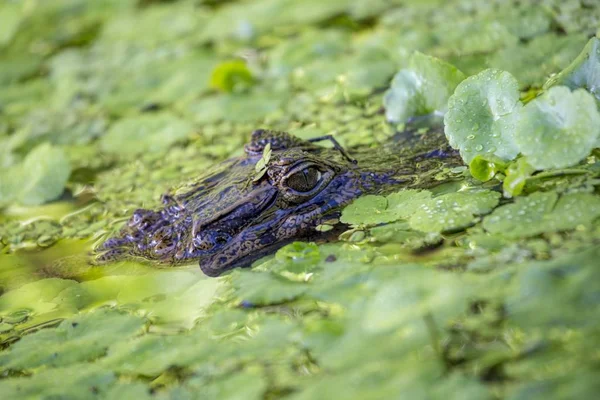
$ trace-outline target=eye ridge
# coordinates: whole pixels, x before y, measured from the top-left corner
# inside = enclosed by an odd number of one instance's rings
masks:
[[[308,192],[315,188],[321,180],[322,176],[321,172],[315,167],[307,167],[302,170],[294,173],[289,176],[286,181],[287,186],[292,189],[301,193]]]

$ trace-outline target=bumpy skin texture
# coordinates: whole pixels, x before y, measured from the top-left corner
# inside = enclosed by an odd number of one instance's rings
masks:
[[[427,187],[434,183],[433,175],[443,167],[461,165],[460,158],[449,148],[442,132],[438,130],[421,135],[408,131],[401,133],[395,142],[384,147],[355,149],[350,152],[359,162],[352,163],[337,150],[318,146],[283,132],[259,130],[252,133],[251,142],[245,146],[246,156],[230,159],[218,165],[205,176],[163,197],[164,208],[158,211],[138,209],[116,237],[110,238],[97,249],[97,261],[102,262],[134,256],[169,264],[179,264],[199,259],[200,267],[206,275],[217,276],[235,267],[242,267],[294,240],[315,240],[321,235],[315,228],[322,223],[339,217],[342,207],[363,194],[384,193],[404,187]],[[267,143],[271,144],[272,154],[267,165],[267,172],[257,182],[255,167]]]

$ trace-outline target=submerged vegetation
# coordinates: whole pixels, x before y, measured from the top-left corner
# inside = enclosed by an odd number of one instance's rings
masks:
[[[598,392],[600,324],[600,161],[600,31],[600,4],[585,0],[477,1],[340,0],[168,1],[146,0],[7,0],[0,5],[0,392],[3,398],[204,398],[377,399],[386,397],[480,399],[594,398]],[[430,114],[444,116],[445,134],[466,165],[429,171],[443,186],[361,197],[344,210],[340,221],[348,226],[335,243],[292,243],[246,269],[213,280],[204,276],[196,264],[171,269],[130,261],[98,267],[89,264],[92,246],[117,231],[134,209],[158,207],[161,194],[194,179],[220,160],[239,155],[252,130],[263,127],[288,131],[304,139],[331,134],[346,148],[380,148],[409,123]],[[271,153],[267,150],[255,172],[259,179]],[[318,227],[330,231],[338,220]]]

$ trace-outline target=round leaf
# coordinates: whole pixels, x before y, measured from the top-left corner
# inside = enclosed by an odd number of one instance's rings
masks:
[[[542,96],[528,103],[522,110],[515,139],[521,151],[527,158],[529,163],[537,169],[560,168],[576,164],[589,154],[594,147],[600,134],[600,117],[594,98],[582,88],[571,92],[569,88],[562,86],[552,88]]]
[[[478,74],[468,78],[458,85],[455,92],[448,101],[448,111],[445,116],[445,133],[452,147],[460,150],[460,154],[465,162],[470,163],[476,155],[485,154],[494,155],[504,160],[512,160],[519,152],[513,137],[516,127],[518,115],[517,110],[522,106],[519,100],[519,91],[518,82],[510,73],[494,69],[487,69]]]
[[[438,59],[417,52],[411,58],[409,68],[399,71],[394,78],[391,86],[384,98],[387,119],[392,122],[401,123],[416,115],[424,115],[435,111],[445,112],[448,99],[456,87],[465,77],[463,73],[452,65]]]
[[[547,82],[544,86],[546,88],[557,84],[567,86],[572,89],[579,88],[584,88],[594,95],[597,101],[600,101],[600,39],[597,37],[592,37],[577,58],[566,68]]]
[[[474,224],[479,219],[475,217],[489,212],[498,204],[500,193],[484,190],[482,191],[468,193],[464,192],[450,193],[442,195],[424,202],[412,216],[409,221],[411,228],[424,232],[437,232],[452,231],[462,229]]]
[[[427,191],[409,190],[406,190],[393,193],[386,197],[373,195],[362,196],[344,209],[342,215],[341,220],[343,223],[355,225],[374,225],[396,221],[411,216],[420,205],[431,197],[431,193]]]
[[[66,184],[71,172],[71,168],[68,160],[62,148],[54,147],[47,143],[37,147],[28,154],[22,165],[21,180],[22,178],[22,188],[19,196],[21,203],[28,205],[38,205],[58,198],[63,192]]]
[[[600,215],[600,199],[592,194],[586,193],[575,193],[564,195],[559,198],[555,192],[542,193],[538,192],[526,197],[518,197],[514,203],[500,207],[484,219],[483,226],[489,233],[501,235],[510,238],[514,238],[534,236],[539,234],[574,229],[579,225],[588,224]]]
[[[16,369],[29,369],[44,365],[53,367],[64,366],[83,361],[92,360],[102,355],[110,345],[116,341],[125,339],[141,332],[145,322],[141,318],[109,310],[85,314],[72,319],[64,321],[55,329],[42,330],[26,336],[10,348],[0,360],[0,365],[5,368]]]

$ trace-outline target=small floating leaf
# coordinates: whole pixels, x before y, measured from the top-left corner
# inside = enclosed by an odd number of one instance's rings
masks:
[[[491,180],[498,172],[503,172],[506,168],[507,164],[501,159],[495,156],[491,155],[476,155],[473,159],[469,165],[469,170],[471,174],[474,178],[484,182]]]
[[[344,209],[342,213],[341,221],[346,224],[359,225],[378,225],[376,224],[391,222],[408,217],[425,201],[431,197],[431,193],[427,191],[409,190],[404,190],[392,194],[386,197],[373,195],[362,196]]]
[[[558,168],[567,167],[577,163],[587,156],[594,147],[600,134],[600,115],[593,97],[584,90],[580,89],[571,92],[569,88],[562,86],[557,86],[549,89],[546,93],[527,104],[520,112],[520,119],[515,136],[515,140],[520,150],[527,158],[530,164],[537,169]]]
[[[3,379],[0,383],[0,392],[5,399],[26,399],[55,398],[88,399],[102,396],[117,379],[113,372],[91,364],[80,364],[63,368],[54,368],[41,371],[31,376],[22,376]]]
[[[26,336],[10,348],[8,352],[2,354],[0,365],[5,369],[21,370],[35,368],[43,365],[55,367],[64,366],[83,361],[90,361],[104,354],[107,348],[116,340],[122,340],[142,331],[144,319],[108,310],[87,314],[68,320],[63,321],[57,328],[42,330]]]
[[[263,150],[262,156],[255,166],[255,171],[258,172],[266,168],[267,165],[270,160],[271,154],[271,147],[270,143],[267,143]]]
[[[514,142],[513,136],[515,131],[518,117],[518,109],[522,106],[519,100],[519,89],[518,82],[510,73],[494,69],[487,69],[476,75],[469,77],[459,84],[454,93],[449,99],[447,112],[444,119],[445,133],[452,147],[459,150],[464,161],[469,164],[477,154],[494,155],[504,160],[510,160],[517,156],[519,151]]]
[[[447,194],[432,198],[431,191],[403,190],[392,194],[386,197],[371,195],[361,197],[343,210],[341,220],[342,222],[355,225],[374,225],[392,222],[404,219],[408,220],[411,228],[424,232],[439,232],[460,229],[471,225],[478,220],[476,216],[488,213],[497,205],[500,193],[485,190],[467,193],[460,192]]]
[[[320,232],[326,232],[331,231],[334,227],[335,226],[324,224],[319,224],[315,229]]]
[[[386,116],[389,121],[397,123],[403,123],[411,117],[430,113],[436,111],[445,112],[448,99],[456,87],[465,77],[463,73],[452,65],[436,58],[417,52],[411,58],[408,68],[399,71],[393,79],[391,87],[386,93],[384,99],[384,105],[386,109]]]
[[[472,289],[465,286],[464,278],[459,275],[446,273],[436,274],[429,270],[413,264],[403,265],[404,274],[390,281],[383,282],[373,295],[366,299],[367,303],[363,318],[363,326],[366,332],[388,332],[401,326],[407,326],[411,321],[418,320],[428,315],[443,319],[458,315],[463,312],[467,304],[469,293]]]
[[[573,89],[580,88],[584,88],[594,95],[595,99],[600,102],[600,37],[592,37],[577,58],[566,68],[558,74],[546,82],[543,88],[547,88],[557,85],[563,85]]]
[[[527,180],[535,170],[528,162],[527,158],[522,157],[511,163],[506,170],[506,176],[503,182],[503,190],[506,197],[518,196],[522,191]]]
[[[500,197],[500,193],[485,190],[474,192],[461,192],[445,194],[431,199],[422,204],[409,220],[411,228],[424,232],[439,232],[459,230],[468,227],[478,221],[478,216],[489,213],[498,203]]]
[[[307,289],[307,285],[304,283],[295,282],[270,272],[254,271],[246,271],[236,270],[232,275],[232,283],[235,290],[236,297],[241,301],[249,302],[255,305],[265,305],[284,302],[292,300],[304,293]]]
[[[38,205],[58,198],[63,192],[68,179],[71,173],[71,168],[68,160],[62,148],[55,147],[47,143],[44,143],[33,150],[27,155],[22,165],[19,167],[20,171],[12,171],[18,173],[14,177],[20,177],[20,185],[18,198],[22,204],[31,205]]]
[[[600,197],[587,193],[575,193],[563,195],[558,200],[558,195],[554,192],[537,192],[529,196],[516,198],[515,203],[502,206],[484,219],[483,226],[489,233],[500,234],[506,237],[515,238],[533,236],[544,233],[573,229],[581,224],[588,224],[600,215]]]
[[[267,143],[263,150],[262,157],[257,162],[255,166],[255,171],[256,173],[253,179],[253,182],[257,182],[266,174],[267,170],[267,166],[270,160],[271,154],[272,153],[271,148],[271,144]]]
[[[249,87],[254,83],[254,79],[245,62],[241,60],[234,60],[232,61],[226,61],[219,64],[215,67],[210,78],[210,86],[215,89],[225,92],[232,92],[242,90]]]

